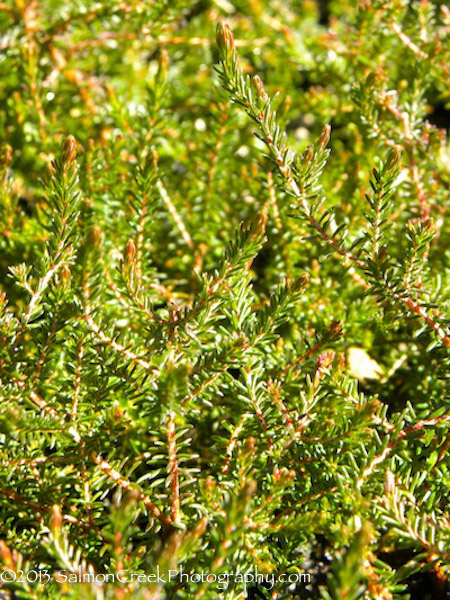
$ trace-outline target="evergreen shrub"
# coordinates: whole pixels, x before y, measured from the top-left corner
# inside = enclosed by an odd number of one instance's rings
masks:
[[[449,486],[450,417],[448,396],[449,310],[448,143],[444,126],[448,103],[450,10],[440,1],[140,0],[5,0],[0,3],[0,233],[0,597],[22,599],[181,599],[200,598],[445,599],[450,565]],[[269,577],[265,585],[252,579],[256,572]]]

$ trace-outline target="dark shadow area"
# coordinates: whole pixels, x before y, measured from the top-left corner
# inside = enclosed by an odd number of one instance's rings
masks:
[[[433,125],[441,129],[449,130],[450,120],[450,110],[446,108],[444,101],[438,103],[433,105],[433,111],[427,116],[427,120]]]

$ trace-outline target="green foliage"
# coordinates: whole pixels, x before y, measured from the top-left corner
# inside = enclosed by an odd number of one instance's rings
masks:
[[[7,0],[1,5],[0,152],[0,566],[2,591],[16,598],[242,598],[254,583],[255,569],[274,585],[259,592],[272,598],[374,599],[445,598],[450,567],[448,505],[450,499],[448,374],[450,339],[448,267],[448,141],[437,120],[448,103],[448,9],[439,2],[286,2],[213,0],[206,2]]]

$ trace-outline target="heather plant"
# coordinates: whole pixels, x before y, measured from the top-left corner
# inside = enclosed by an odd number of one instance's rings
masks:
[[[448,142],[446,134],[450,13],[444,3],[427,1],[343,2],[236,0],[97,0],[7,0],[0,4],[1,55],[0,109],[0,597],[15,599],[159,599],[222,598],[427,600],[447,598],[450,563],[449,366]]]

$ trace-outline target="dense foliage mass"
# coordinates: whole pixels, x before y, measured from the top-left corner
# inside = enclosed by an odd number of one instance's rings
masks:
[[[442,2],[271,0],[6,0],[0,3],[0,198],[0,591],[8,598],[143,599],[233,598],[366,599],[445,599],[450,565],[448,356],[450,347],[449,306],[448,145],[442,121],[448,101],[450,11]],[[254,588],[254,572],[273,576],[273,582]]]

